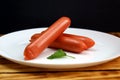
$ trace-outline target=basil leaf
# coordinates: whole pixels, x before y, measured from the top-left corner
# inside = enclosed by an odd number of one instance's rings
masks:
[[[69,56],[61,49],[58,49],[56,52],[48,57],[47,58],[47,59],[51,59],[60,58],[67,56],[73,58],[75,57]]]
[[[58,50],[53,54],[46,58],[49,59],[60,58],[66,56],[66,53],[61,49]]]

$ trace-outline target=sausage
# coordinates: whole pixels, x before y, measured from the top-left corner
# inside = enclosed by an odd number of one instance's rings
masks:
[[[53,41],[57,39],[57,37],[58,37],[70,26],[71,22],[70,18],[66,17],[62,17],[60,18],[51,25],[44,33],[33,42],[27,45],[24,51],[24,59],[26,60],[30,60],[35,58],[38,57],[41,52],[43,52],[43,50],[49,46]]]
[[[76,38],[73,38],[61,35],[62,36],[60,36],[50,45],[48,46],[51,48],[61,49],[72,52],[79,53],[80,53],[87,48],[86,44],[81,40]]]
[[[69,34],[64,34],[64,36],[71,37],[72,38],[76,38],[82,40],[87,46],[87,48],[85,49],[92,48],[90,47],[94,46],[95,42],[94,40],[88,37],[84,36],[77,35]]]
[[[75,35],[71,34],[63,33],[61,37],[63,36],[70,37],[69,39],[71,40],[72,39],[76,39],[76,38],[80,40],[81,42],[81,40],[85,43],[87,47],[84,49],[92,48],[90,47],[94,46],[95,42],[94,40],[90,38],[85,36]],[[45,31],[41,33],[37,33],[32,36],[30,42],[32,42],[44,33]],[[58,39],[54,41],[49,47],[51,47],[51,45],[52,45],[57,42],[58,42],[59,45],[61,45],[61,44]],[[67,46],[65,44],[62,45]],[[54,45],[54,47],[55,47],[55,46]]]
[[[64,50],[73,52],[78,53],[82,52],[83,50],[87,49],[87,45],[81,40],[78,38],[72,38],[68,36],[65,36],[65,34],[61,34],[53,43],[49,45],[49,48],[54,48],[59,49],[59,48]],[[38,34],[35,34],[32,36],[30,41],[32,42],[35,41],[37,37],[42,35],[42,32],[40,35],[40,33],[36,33]]]

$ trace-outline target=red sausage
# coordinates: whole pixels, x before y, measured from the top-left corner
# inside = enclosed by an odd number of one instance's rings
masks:
[[[85,36],[82,36],[70,34],[63,33],[65,34],[62,34],[62,36],[70,37],[70,39],[75,39],[76,38],[80,40],[81,41],[82,40],[86,45],[87,46],[86,49],[91,48],[93,45],[94,47],[95,41],[94,40],[90,38]],[[30,41],[32,42],[44,33],[44,32],[35,34],[32,36]],[[59,46],[61,43],[57,41],[59,40],[58,39],[54,41],[49,47],[51,47],[52,44],[54,44],[54,42],[58,42]],[[65,46],[67,45],[62,44]],[[54,46],[54,47],[55,47],[56,46]]]
[[[95,41],[94,40],[88,37],[84,36],[75,35],[71,34],[63,34],[63,35],[68,37],[75,38],[82,40],[87,46],[87,49],[92,47],[93,45],[94,47]]]
[[[73,38],[61,35],[62,36],[60,36],[50,45],[48,46],[51,48],[63,49],[64,50],[73,52],[78,53],[79,53],[86,49],[87,47],[85,43],[81,40],[76,38]]]
[[[62,17],[59,19],[50,26],[44,33],[33,42],[27,45],[24,51],[24,59],[26,60],[30,60],[35,58],[38,57],[39,54],[53,42],[55,41],[53,40],[56,40],[65,30],[67,28],[70,26],[71,22],[70,18],[66,17]]]

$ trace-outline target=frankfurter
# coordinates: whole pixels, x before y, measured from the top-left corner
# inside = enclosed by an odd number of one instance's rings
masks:
[[[61,37],[66,37],[66,38],[69,38],[69,40],[72,40],[72,39],[79,39],[81,43],[81,39],[85,43],[87,47],[85,49],[91,48],[95,44],[95,41],[92,39],[88,37],[85,36],[80,36],[80,35],[67,34],[67,33],[64,33],[61,35]],[[41,36],[45,31],[43,31],[42,33],[36,33],[36,34],[34,34],[31,38],[30,42],[32,42],[37,39],[38,37]],[[51,45],[48,46],[51,47],[52,44],[52,48],[54,43],[56,43],[58,44],[61,45],[61,42],[59,42],[59,39],[55,40]],[[63,44],[65,46],[67,45],[65,43]],[[53,47],[56,48],[56,46]],[[69,45],[68,47],[70,47]],[[63,40],[63,41],[65,41]],[[70,38],[69,37],[70,37]],[[75,44],[74,44],[75,45]],[[71,51],[71,50],[70,50]]]
[[[60,18],[51,25],[44,33],[33,42],[27,45],[24,51],[24,59],[26,60],[30,60],[35,58],[39,56],[38,55],[42,52],[43,52],[44,49],[48,47],[51,43],[59,37],[65,30],[67,28],[70,26],[71,22],[70,18],[66,17],[62,17]]]
[[[62,49],[68,51],[78,53],[80,53],[87,48],[86,44],[81,40],[76,38],[73,38],[61,35],[61,36],[58,37],[53,43],[48,46],[51,48]]]
[[[92,47],[95,43],[96,42],[92,39],[88,37],[84,36],[77,35],[69,34],[63,34],[63,35],[68,37],[80,39],[81,40],[86,44],[87,48],[87,49]]]

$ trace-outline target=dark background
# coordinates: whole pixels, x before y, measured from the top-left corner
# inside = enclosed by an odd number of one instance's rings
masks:
[[[44,27],[49,26],[55,21],[62,16],[67,16],[71,18],[72,22],[71,27],[82,28],[96,30],[106,32],[120,31],[119,29],[120,25],[120,0],[1,0],[0,3],[0,33],[7,33],[19,30],[27,29],[31,28]]]

